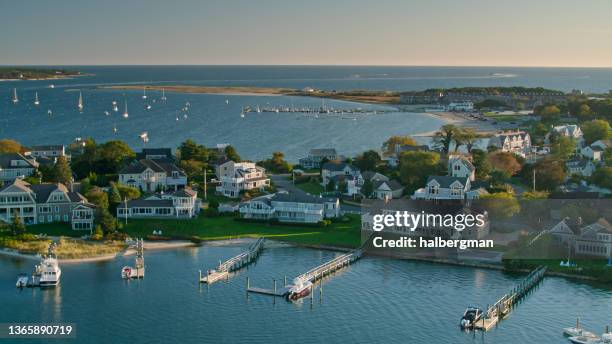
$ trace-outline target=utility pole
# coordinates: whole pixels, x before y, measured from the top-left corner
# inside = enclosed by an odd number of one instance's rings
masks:
[[[537,191],[536,190],[536,170],[534,166],[533,173],[533,181],[532,179],[533,185],[533,192]]]
[[[207,171],[205,167],[204,172],[204,200],[207,201]]]
[[[124,197],[125,215],[125,224],[127,227],[128,217],[128,212],[127,203],[127,199],[128,198]]]

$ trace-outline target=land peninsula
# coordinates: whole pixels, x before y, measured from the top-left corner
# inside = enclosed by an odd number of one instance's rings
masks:
[[[84,75],[81,72],[62,69],[33,68],[10,67],[0,67],[0,80],[40,80],[61,79]]]

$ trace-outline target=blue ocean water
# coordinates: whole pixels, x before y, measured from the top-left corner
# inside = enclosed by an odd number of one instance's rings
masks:
[[[67,143],[78,137],[94,137],[98,142],[121,138],[137,149],[143,146],[138,136],[146,130],[150,136],[149,147],[167,146],[174,147],[189,137],[205,144],[232,143],[246,159],[261,159],[276,151],[283,151],[289,160],[296,161],[314,147],[336,147],[341,154],[350,156],[367,149],[378,148],[386,138],[392,135],[407,135],[435,130],[442,124],[441,120],[421,114],[396,112],[373,116],[340,116],[317,119],[296,114],[251,114],[242,119],[239,115],[242,106],[288,105],[318,107],[322,101],[313,98],[266,96],[187,94],[166,93],[167,102],[159,102],[160,92],[150,92],[146,103],[141,97],[143,92],[101,89],[97,86],[128,84],[288,87],[293,88],[311,87],[329,90],[375,89],[380,90],[417,90],[435,87],[490,86],[539,86],[568,91],[576,88],[591,92],[606,92],[612,88],[612,69],[464,67],[276,66],[66,66],[92,75],[63,80],[0,81],[0,137],[12,138],[29,145]],[[326,99],[326,106],[338,108],[362,108],[391,110],[391,107],[359,104]],[[76,107],[79,89],[83,94],[85,110],[80,114]],[[10,100],[13,88],[17,88],[20,102],[14,105]],[[124,100],[129,105],[129,119],[121,116]],[[188,117],[184,117],[180,110],[188,101],[191,105]],[[119,102],[119,112],[113,112],[110,105],[113,100]],[[35,91],[40,96],[41,106],[33,106]],[[152,105],[150,110],[145,110],[145,104]]]

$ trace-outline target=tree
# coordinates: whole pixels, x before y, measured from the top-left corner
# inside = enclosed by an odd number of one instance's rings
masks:
[[[603,160],[607,166],[612,166],[612,147],[607,147],[604,152],[603,156]]]
[[[424,184],[428,176],[435,174],[437,172],[440,160],[440,155],[434,152],[422,151],[413,151],[411,152],[404,152],[400,153],[399,166],[400,181],[409,191],[413,191]]]
[[[337,188],[339,192],[344,194],[345,193],[348,191],[348,185],[346,181],[343,180],[338,182]]]
[[[102,240],[104,232],[103,234],[102,226],[99,224],[95,226],[95,229],[91,236],[91,239],[94,240]]]
[[[522,172],[523,179],[527,185],[533,185],[533,172],[535,169],[536,190],[545,191],[552,191],[565,181],[566,175],[564,161],[553,157],[549,157],[539,161],[532,165],[526,165]]]
[[[210,153],[208,149],[202,145],[198,144],[192,140],[188,139],[182,143],[179,147],[180,160],[193,160],[203,162],[209,161]]]
[[[11,233],[14,235],[18,235],[22,234],[26,232],[26,228],[17,211],[15,211],[13,215],[13,218],[10,227]]]
[[[20,143],[16,141],[9,139],[3,139],[1,140],[0,141],[0,153],[20,153],[22,149],[22,147]]]
[[[612,189],[612,167],[606,166],[604,166],[599,168],[595,171],[591,177],[591,180],[594,184],[604,188],[611,189]]]
[[[370,179],[366,179],[364,182],[364,183],[361,188],[361,193],[367,198],[371,197],[372,194],[374,190],[373,184]]]
[[[450,147],[456,139],[459,132],[459,128],[452,124],[446,124],[440,128],[440,130],[435,132],[433,138],[434,143],[436,147],[441,148],[443,152],[447,153],[450,151]]]
[[[580,117],[587,117],[591,115],[591,110],[588,104],[581,104],[577,112],[577,116]]]
[[[331,192],[335,190],[335,185],[332,179],[330,179],[327,184],[326,187],[326,191]]]
[[[88,191],[86,195],[85,195],[88,201],[95,205],[100,209],[103,209],[108,210],[109,206],[109,201],[108,194],[102,190],[103,189],[97,187],[93,187]]]
[[[357,156],[354,160],[354,165],[358,167],[362,171],[372,171],[376,170],[377,166],[383,161],[377,151],[369,150]]]
[[[479,179],[485,179],[489,174],[492,168],[488,160],[488,152],[484,151],[480,149],[473,149],[471,153],[472,155],[472,162],[476,170],[476,177]]]
[[[73,182],[72,171],[65,156],[59,156],[57,160],[51,171],[51,177],[53,182],[65,184]]]
[[[488,210],[490,215],[492,219],[506,219],[511,217],[520,212],[520,205],[518,201],[511,192],[499,192],[498,193],[494,193],[482,195],[481,198],[482,202],[480,203]]]
[[[109,203],[109,207],[111,212],[116,212],[117,206],[122,202],[122,198],[119,190],[116,183],[115,182],[111,182],[108,194]]]
[[[128,185],[120,184],[116,184],[118,190],[122,201],[125,200],[129,200],[136,199],[140,198],[141,193],[140,193],[139,189]]]
[[[206,166],[207,165],[203,162],[198,160],[187,159],[189,160],[181,160],[179,164],[182,170],[183,169],[189,179],[190,180],[192,180],[196,177],[198,177],[202,175]]]
[[[487,159],[492,168],[492,169],[505,172],[508,176],[512,176],[516,174],[522,167],[514,154],[507,152],[498,151],[488,154]]]
[[[392,155],[396,153],[398,148],[405,145],[416,146],[417,142],[411,137],[407,136],[392,136],[383,143],[383,155],[388,156]]]
[[[460,128],[457,133],[455,139],[456,143],[455,152],[460,145],[465,145],[468,152],[471,152],[474,145],[479,138],[479,136],[476,131],[472,128]]]
[[[547,199],[549,196],[549,192],[543,191],[526,191],[521,194],[522,198],[526,200],[530,200]]]
[[[225,147],[224,152],[227,158],[235,162],[240,162],[241,159],[236,150],[233,146],[229,145]]]
[[[608,122],[604,120],[594,120],[592,121],[586,122],[582,124],[582,129],[585,141],[588,145],[598,140],[605,140],[610,138],[610,127]]]
[[[257,163],[262,166],[268,170],[277,173],[288,173],[292,170],[292,166],[284,159],[284,154],[281,152],[274,152],[271,158]]]
[[[95,160],[95,171],[100,174],[112,173],[116,173],[123,164],[131,160],[135,157],[135,153],[131,149],[125,142],[118,140],[113,141],[109,141],[101,145],[96,149]]]
[[[559,118],[561,111],[556,105],[547,105],[545,106],[541,106],[534,109],[535,114],[540,116],[543,122],[551,122],[556,120]]]
[[[561,136],[557,136],[552,144],[551,151],[553,155],[560,159],[566,159],[572,155],[573,155],[576,149],[576,143],[574,139],[567,136],[559,135]]]

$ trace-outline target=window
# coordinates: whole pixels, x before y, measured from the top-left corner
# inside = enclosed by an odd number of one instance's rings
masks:
[[[69,218],[67,214],[64,214],[63,216],[63,220],[64,222],[68,222],[69,220]]]
[[[428,189],[428,193],[431,194],[438,194],[439,188],[436,186],[429,186]]]

